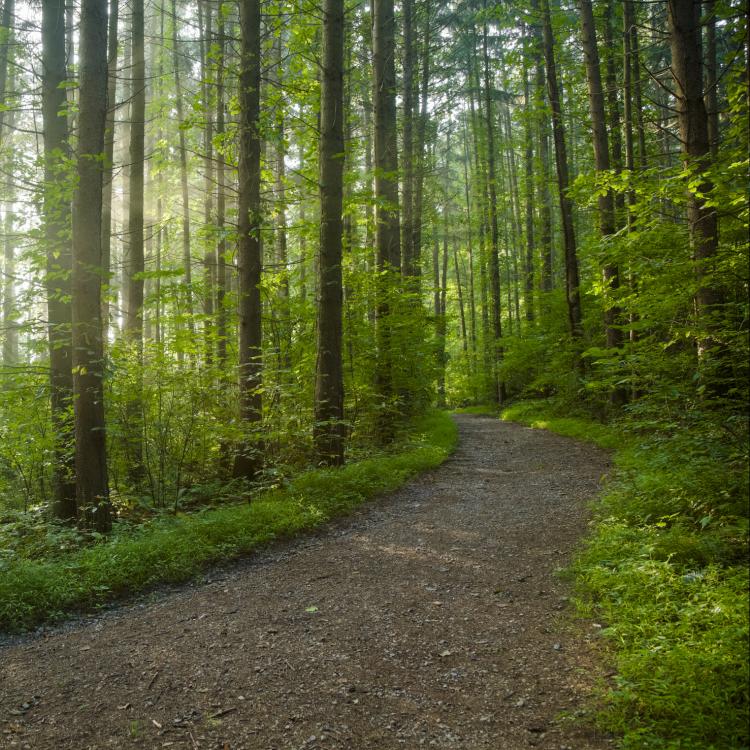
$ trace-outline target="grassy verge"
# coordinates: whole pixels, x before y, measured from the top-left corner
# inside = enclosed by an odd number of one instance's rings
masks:
[[[266,493],[251,503],[220,508],[180,517],[164,517],[140,529],[123,531],[96,545],[48,560],[13,560],[0,562],[0,630],[18,631],[77,610],[85,610],[162,582],[180,582],[190,578],[210,564],[239,557],[271,541],[314,529],[335,517],[344,515],[369,498],[398,487],[410,477],[442,463],[454,448],[457,438],[455,426],[447,413],[435,412],[419,420],[391,453],[350,464],[340,469],[313,470],[296,477],[283,488]]]
[[[603,634],[612,645],[617,671],[613,686],[607,690],[599,720],[603,728],[620,734],[624,748],[685,748],[725,750],[748,747],[748,592],[747,535],[748,529],[746,456],[741,441],[729,441],[719,426],[707,425],[666,434],[635,435],[622,426],[603,425],[580,418],[558,417],[549,403],[522,403],[503,411],[503,418],[617,449],[614,455],[616,469],[605,493],[597,501],[593,532],[572,567],[583,612],[604,622]]]

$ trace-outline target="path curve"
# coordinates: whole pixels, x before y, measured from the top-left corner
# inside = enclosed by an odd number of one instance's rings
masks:
[[[567,561],[586,528],[587,506],[608,466],[607,457],[597,449],[545,432],[481,417],[459,416],[460,446],[444,465],[320,533],[211,575],[211,580],[159,596],[154,602],[123,607],[92,621],[53,630],[0,649],[0,746],[36,750],[102,750],[106,748],[188,748],[192,750],[411,750],[422,747],[470,750],[511,750],[530,747],[583,750],[611,747],[609,740],[557,717],[578,711],[595,676],[587,627],[571,626],[565,586],[553,572]]]

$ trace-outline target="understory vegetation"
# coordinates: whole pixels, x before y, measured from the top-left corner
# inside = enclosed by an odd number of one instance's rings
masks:
[[[623,748],[740,748],[748,746],[748,684],[748,500],[747,447],[742,434],[726,424],[705,423],[700,427],[666,425],[664,430],[645,429],[628,417],[606,425],[580,415],[573,418],[560,402],[522,402],[504,410],[502,417],[614,449],[615,469],[596,505],[593,530],[571,569],[578,589],[578,610],[603,624],[602,635],[611,645],[617,673],[603,696],[604,707],[599,716],[601,726],[623,737]]]
[[[205,569],[208,564],[228,561],[275,540],[286,538],[315,528],[336,517],[343,516],[369,498],[397,487],[415,474],[438,465],[452,452],[457,438],[456,427],[446,412],[432,412],[403,429],[387,452],[347,464],[344,468],[310,470],[278,481],[275,486],[260,491],[239,483],[224,489],[225,496],[212,493],[211,504],[190,513],[166,511],[138,524],[124,522],[117,524],[111,535],[87,534],[61,524],[29,523],[27,517],[0,525],[0,631],[26,629],[44,621],[56,619],[74,611],[84,611],[160,583],[181,582]]]

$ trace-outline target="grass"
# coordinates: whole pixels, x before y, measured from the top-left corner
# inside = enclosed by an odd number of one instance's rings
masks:
[[[344,515],[375,495],[395,489],[412,476],[442,463],[455,447],[457,436],[455,425],[445,412],[433,412],[417,422],[390,453],[347,465],[339,469],[322,469],[306,472],[291,480],[285,487],[267,492],[251,503],[212,509],[179,517],[163,517],[142,528],[121,530],[99,544],[45,560],[15,559],[0,561],[0,630],[20,631],[75,611],[84,611],[160,583],[186,581],[212,564],[240,557],[276,539],[287,538],[316,528],[335,517]]]
[[[634,434],[626,425],[603,425],[578,417],[561,417],[549,402],[523,402],[504,410],[502,417],[614,449],[615,470],[604,494],[596,502],[593,531],[572,567],[581,611],[605,624],[602,632],[612,646],[617,673],[604,698],[599,720],[601,727],[621,735],[623,748],[726,750],[748,747],[748,679],[748,494],[746,442],[728,439],[721,426],[708,424],[665,433]]]

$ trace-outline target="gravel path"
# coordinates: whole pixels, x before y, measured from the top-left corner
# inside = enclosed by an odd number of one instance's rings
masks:
[[[596,449],[541,431],[486,418],[458,416],[461,440],[457,452],[442,466],[317,535],[283,546],[225,570],[212,572],[209,581],[154,596],[153,600],[35,635],[0,649],[0,747],[40,750],[102,750],[106,748],[187,748],[191,750],[411,750],[419,747],[501,750],[531,747],[582,750],[612,747],[610,741],[560,716],[577,714],[597,676],[592,623],[572,624],[564,584],[555,575],[585,531],[587,503],[608,467],[607,457]]]

